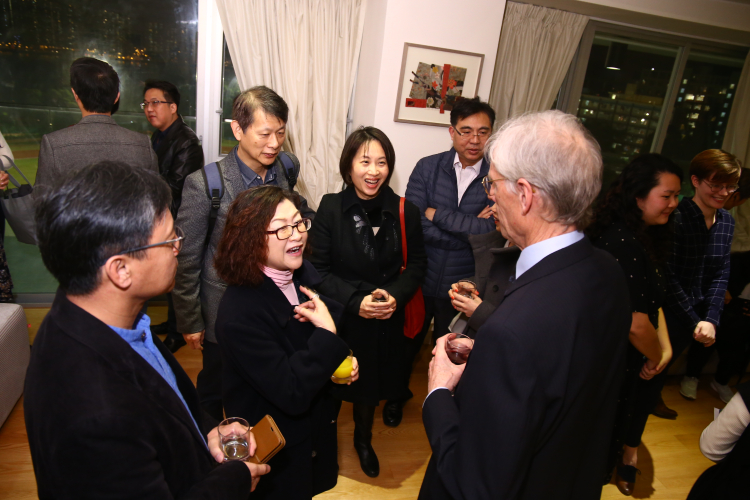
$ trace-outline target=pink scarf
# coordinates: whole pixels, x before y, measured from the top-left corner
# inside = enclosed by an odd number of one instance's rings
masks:
[[[292,279],[294,274],[290,271],[280,271],[266,266],[262,266],[262,272],[273,281],[284,294],[289,301],[291,305],[295,306],[300,304]]]

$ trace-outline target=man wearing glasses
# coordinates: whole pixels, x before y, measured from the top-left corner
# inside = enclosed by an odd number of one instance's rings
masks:
[[[118,125],[112,117],[119,107],[120,89],[119,76],[111,66],[103,61],[88,57],[82,57],[74,61],[70,68],[70,83],[73,96],[82,114],[82,119],[75,125],[44,135],[41,142],[36,180],[37,195],[55,183],[59,178],[67,173],[99,161],[120,159],[130,165],[146,168],[154,171],[158,170],[157,157],[145,135],[124,128]]]
[[[484,157],[484,147],[492,131],[496,112],[477,97],[472,99],[460,99],[451,111],[449,132],[453,147],[448,151],[423,158],[418,162],[411,175],[406,190],[406,198],[421,209],[425,248],[428,258],[427,274],[422,288],[426,313],[424,325],[415,345],[421,345],[434,317],[433,340],[448,333],[449,324],[456,313],[448,293],[452,284],[474,275],[475,263],[468,235],[495,232],[495,224],[491,214],[488,199],[480,181],[489,173],[489,163]],[[384,408],[383,414],[386,425],[399,425],[401,410],[399,402],[389,402]]]
[[[82,168],[40,199],[37,209],[37,236],[43,261],[60,285],[52,306],[35,339],[24,391],[24,413],[39,498],[185,498],[246,499],[269,466],[238,461],[224,462],[215,422],[202,412],[194,386],[178,362],[150,330],[150,320],[141,310],[149,298],[168,292],[174,284],[178,255],[184,242],[182,232],[175,226],[170,211],[171,196],[169,186],[155,173],[117,162],[101,162]],[[255,444],[252,438],[249,452],[254,453]]]
[[[218,162],[218,169],[222,179],[223,193],[214,227],[210,229],[210,219],[212,200],[208,193],[206,173],[202,170],[189,175],[185,181],[181,205],[177,217],[177,224],[185,230],[186,242],[179,256],[175,288],[172,294],[177,320],[177,329],[192,348],[202,350],[203,368],[198,376],[197,389],[204,409],[218,420],[222,420],[221,383],[221,360],[214,327],[218,306],[227,285],[218,275],[212,262],[225,224],[227,210],[237,195],[244,190],[261,185],[273,185],[289,190],[293,188],[299,168],[299,162],[293,155],[280,152],[285,139],[288,106],[281,96],[264,85],[245,90],[234,99],[232,113],[232,131],[239,143],[225,158]],[[315,215],[302,197],[301,214],[307,219]],[[295,165],[295,171],[291,175],[280,157],[283,153]]]
[[[158,159],[160,173],[169,185],[172,193],[171,212],[175,220],[181,203],[183,185],[187,176],[201,168],[204,164],[203,151],[199,140],[194,131],[187,126],[178,112],[180,101],[180,94],[175,85],[166,81],[146,81],[143,100],[141,106],[150,124],[157,129],[152,135],[152,145]],[[152,327],[154,333],[167,335],[164,343],[173,353],[186,344],[181,334],[177,332],[175,314],[171,294],[168,294],[168,318],[166,322]]]

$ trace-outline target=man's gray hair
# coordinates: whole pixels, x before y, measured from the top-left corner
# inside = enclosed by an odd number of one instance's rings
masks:
[[[601,189],[603,167],[600,147],[594,138],[573,115],[554,110],[527,114],[509,120],[491,137],[486,146],[485,153],[500,174],[509,181],[507,185],[514,193],[516,180],[523,178],[540,190],[548,214],[548,222],[555,222],[566,225],[575,225],[580,231],[587,226],[591,218],[591,206]]]

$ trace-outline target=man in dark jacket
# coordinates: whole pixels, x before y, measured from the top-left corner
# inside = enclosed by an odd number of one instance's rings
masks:
[[[42,198],[37,208],[37,238],[43,261],[60,285],[52,306],[35,339],[24,390],[24,413],[39,498],[114,499],[246,499],[261,475],[270,471],[268,466],[235,461],[223,464],[217,429],[212,429],[201,409],[192,382],[170,352],[149,329],[150,320],[141,310],[146,300],[172,289],[182,237],[170,214],[170,189],[156,173],[122,163],[102,162],[82,168]]]
[[[502,126],[487,146],[492,165],[486,186],[501,233],[521,249],[501,302],[478,330],[471,355],[465,365],[454,365],[445,353],[446,337],[440,337],[428,372],[428,394],[421,411],[432,452],[420,493],[419,500],[466,499],[599,499],[622,375],[631,320],[627,287],[620,267],[611,255],[593,247],[581,231],[587,225],[591,204],[601,188],[602,162],[598,144],[574,117],[555,110],[514,118]]]
[[[175,219],[181,203],[183,185],[187,176],[201,168],[204,164],[203,150],[196,134],[186,125],[178,112],[180,101],[180,94],[175,85],[166,81],[147,81],[144,90],[144,100],[141,105],[150,124],[156,128],[151,138],[153,148],[158,158],[159,172],[169,185],[172,193],[172,202],[171,209],[172,215]],[[186,343],[181,334],[177,333],[175,315],[171,295],[168,294],[168,321],[152,327],[154,333],[168,335],[164,343],[171,352],[175,352]]]
[[[485,143],[491,134],[495,116],[494,110],[477,97],[473,99],[460,99],[451,111],[451,126],[448,131],[454,146],[449,151],[426,157],[419,161],[411,174],[406,191],[406,198],[422,211],[422,225],[428,262],[427,274],[422,289],[424,295],[426,315],[422,332],[417,337],[417,345],[421,345],[434,318],[433,340],[448,333],[449,324],[457,312],[453,307],[448,293],[452,283],[474,275],[474,258],[468,238],[469,234],[484,234],[495,230],[495,225],[490,212],[488,199],[482,187],[482,178],[488,174],[490,164],[483,158]],[[384,408],[384,420],[388,426],[389,421],[400,420],[400,406],[390,401]]]

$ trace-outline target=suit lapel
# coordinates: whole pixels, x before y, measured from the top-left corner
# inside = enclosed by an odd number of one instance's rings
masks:
[[[235,152],[233,149],[220,163],[222,174],[224,177],[226,194],[230,195],[228,199],[230,202],[235,199],[238,194],[246,190],[245,183],[240,172],[239,167],[235,158]]]
[[[65,333],[101,356],[118,376],[132,384],[153,402],[178,419],[188,428],[195,439],[205,448],[205,443],[184,405],[175,392],[158,372],[107,325],[69,301],[63,292],[58,290],[53,307],[56,311],[56,316],[60,318],[59,326]],[[198,408],[194,387],[185,373],[172,355],[157,337],[153,336],[155,343],[174,373],[183,396],[188,404],[196,422],[202,422],[201,413]]]

